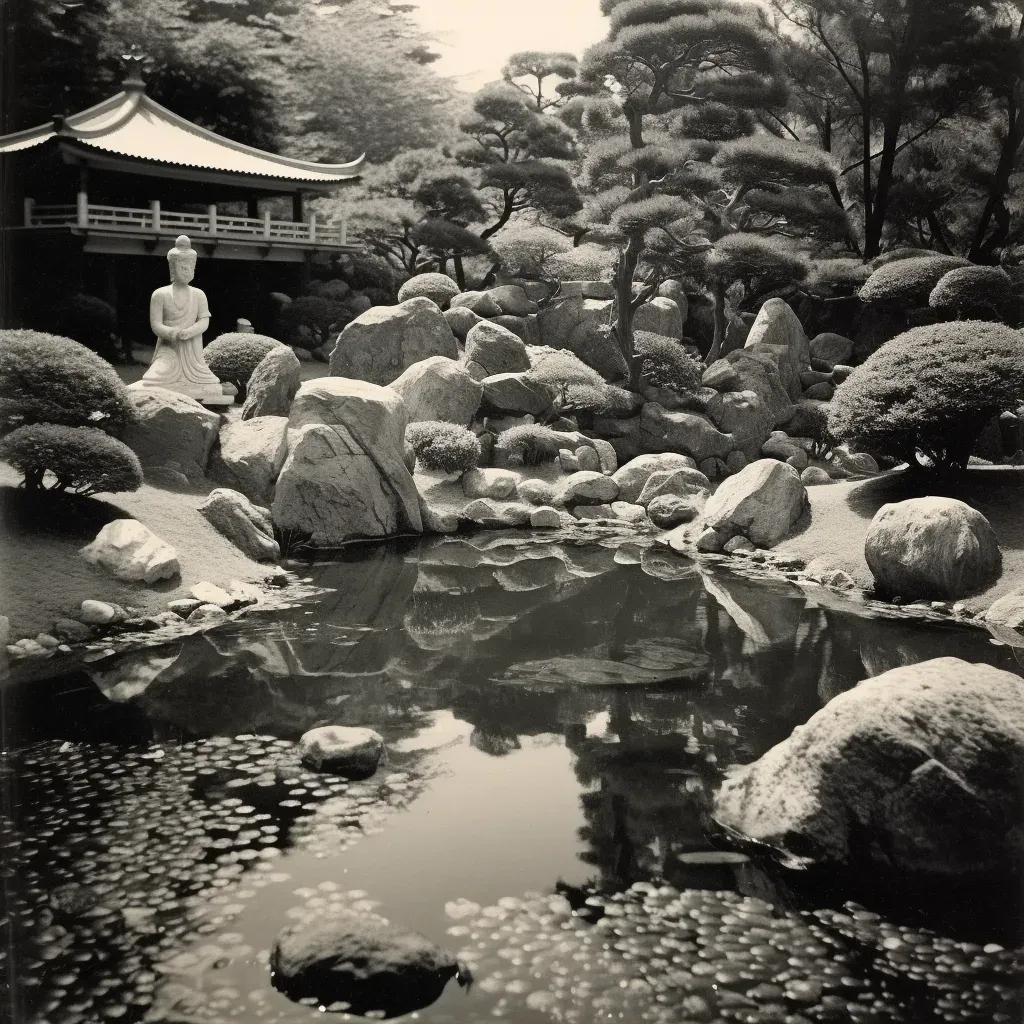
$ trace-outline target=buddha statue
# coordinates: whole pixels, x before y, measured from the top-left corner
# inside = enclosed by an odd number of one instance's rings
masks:
[[[179,235],[174,246],[167,254],[171,283],[154,291],[150,303],[150,326],[157,338],[156,350],[151,365],[139,383],[143,386],[159,387],[186,395],[208,405],[228,405],[233,401],[233,386],[225,387],[206,364],[203,353],[202,337],[211,320],[205,292],[190,285],[195,275],[197,255],[186,235]]]

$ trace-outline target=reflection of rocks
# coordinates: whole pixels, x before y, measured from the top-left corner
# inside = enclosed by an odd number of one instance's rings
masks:
[[[552,686],[610,686],[633,685],[647,686],[671,683],[691,683],[700,677],[706,662],[705,656],[698,658],[700,665],[675,665],[664,668],[647,668],[628,663],[588,657],[568,657],[518,663],[510,667],[498,682],[506,684]]]
[[[803,617],[804,601],[802,592],[796,586],[780,588],[776,585],[771,588],[777,596],[781,588],[787,593],[784,599],[766,592],[766,585],[731,577],[726,574],[714,575],[702,572],[704,585],[710,595],[718,602],[738,628],[758,647],[768,647],[792,642]]]

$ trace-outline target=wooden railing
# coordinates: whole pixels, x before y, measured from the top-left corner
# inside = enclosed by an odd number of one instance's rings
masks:
[[[220,213],[215,206],[210,206],[206,213],[186,213],[163,210],[156,200],[147,208],[129,208],[89,203],[80,196],[77,205],[37,205],[30,198],[24,201],[24,227],[29,228],[76,227],[86,229],[91,228],[157,234],[185,233],[200,238],[234,239],[344,246],[348,244],[347,221],[334,224],[318,222],[314,213],[304,222],[273,220],[268,212],[259,218],[232,216]]]

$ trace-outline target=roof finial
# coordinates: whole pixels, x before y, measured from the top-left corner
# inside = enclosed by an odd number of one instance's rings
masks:
[[[125,63],[127,74],[122,84],[123,88],[127,91],[143,91],[146,86],[141,74],[142,64],[146,57],[137,44],[132,43],[128,52],[121,55],[121,59]]]

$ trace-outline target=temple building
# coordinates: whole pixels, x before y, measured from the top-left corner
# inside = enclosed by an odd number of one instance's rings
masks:
[[[0,185],[3,234],[0,249],[0,326],[32,326],[46,303],[61,293],[86,292],[105,299],[117,308],[123,329],[145,325],[150,291],[167,281],[165,253],[179,234],[186,233],[202,259],[204,289],[209,293],[214,326],[224,331],[242,316],[257,321],[270,291],[295,292],[309,278],[314,262],[325,263],[353,250],[346,223],[321,223],[303,207],[306,197],[325,195],[359,178],[363,157],[344,164],[323,164],[273,154],[232,141],[188,121],[148,97],[142,79],[129,77],[118,94],[82,112],[0,138]]]

